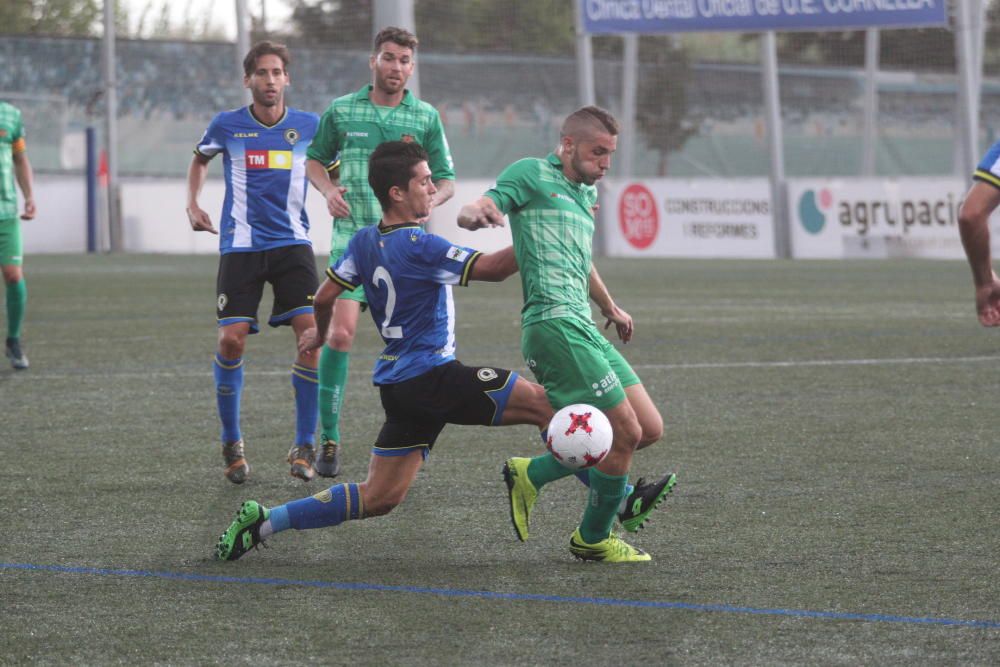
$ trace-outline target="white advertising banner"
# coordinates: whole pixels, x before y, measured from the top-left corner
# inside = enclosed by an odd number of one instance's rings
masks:
[[[911,257],[948,259],[964,257],[957,224],[958,211],[967,187],[961,178],[945,177],[941,178],[910,178],[903,180],[871,179],[793,179],[787,184],[793,258],[864,258]]]
[[[614,257],[771,258],[775,257],[773,224],[770,202],[770,187],[767,179],[647,179],[630,181],[610,179],[602,189],[600,204],[608,255]]]

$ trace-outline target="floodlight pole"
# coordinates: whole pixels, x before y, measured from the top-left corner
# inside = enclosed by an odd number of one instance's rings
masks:
[[[959,83],[960,131],[961,159],[964,165],[963,173],[970,174],[973,166],[979,159],[978,148],[979,118],[977,82],[982,75],[976,73],[976,64],[978,59],[976,55],[978,37],[974,39],[972,32],[974,27],[972,0],[957,3],[956,12],[956,52],[959,71]]]
[[[624,178],[631,178],[634,172],[636,124],[636,107],[638,72],[639,35],[635,33],[628,33],[623,36],[624,41],[623,60],[622,114],[619,140],[620,164],[619,175]]]
[[[372,18],[373,22],[372,29],[373,38],[383,27],[394,26],[406,29],[416,34],[414,3],[413,0],[374,0]],[[418,98],[420,93],[419,67],[415,67],[405,87]]]
[[[877,154],[877,140],[876,123],[879,105],[878,90],[878,70],[879,66],[880,34],[879,29],[870,28],[866,30],[865,53],[865,83],[863,139],[862,175],[870,177],[875,175]]]
[[[766,128],[768,140],[770,163],[771,204],[774,227],[774,241],[776,258],[790,258],[788,219],[785,197],[786,184],[780,104],[776,39],[775,31],[768,31],[761,34],[760,49],[764,93]]]
[[[575,43],[576,55],[578,100],[580,106],[594,105],[596,101],[593,66],[592,43],[590,34],[586,32],[583,14],[583,2],[576,1],[574,5],[575,31],[576,35]]]
[[[105,113],[105,145],[107,165],[108,226],[110,250],[118,253],[123,250],[123,240],[121,214],[121,205],[118,175],[118,157],[117,92],[115,44],[115,4],[113,0],[105,0],[103,8],[104,27],[103,44],[103,66]]]
[[[235,0],[236,25],[237,29],[236,46],[236,59],[237,69],[241,82],[244,75],[243,60],[251,48],[250,41],[250,23],[246,0]],[[252,103],[252,95],[249,89],[243,87],[242,92],[244,103],[248,105]]]

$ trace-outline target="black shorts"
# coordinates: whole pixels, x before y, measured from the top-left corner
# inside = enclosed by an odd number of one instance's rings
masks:
[[[288,325],[297,315],[313,313],[313,299],[318,286],[318,280],[314,256],[311,245],[299,244],[263,251],[226,253],[220,257],[217,279],[217,316],[219,327],[240,322],[250,322],[252,334],[258,332],[257,311],[262,296],[265,283],[271,283],[274,297],[272,312],[268,322],[272,326]]]
[[[500,424],[505,407],[518,376],[514,371],[490,367],[469,367],[453,360],[412,379],[396,384],[379,386],[382,405],[385,411],[385,421],[375,443],[374,454],[386,456],[402,455],[418,447],[432,448],[437,437],[446,424],[478,425],[491,426]]]

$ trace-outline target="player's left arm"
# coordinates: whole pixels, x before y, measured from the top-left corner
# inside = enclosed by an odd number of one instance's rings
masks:
[[[23,137],[13,143],[13,158],[15,177],[24,199],[24,211],[21,216],[21,220],[29,220],[34,218],[36,214],[36,206],[33,194],[33,171],[26,150],[26,146]]]
[[[468,274],[468,280],[495,282],[500,282],[519,271],[515,256],[513,246],[509,246],[499,251],[487,254],[480,254],[472,260],[472,264]]]
[[[618,337],[625,343],[631,340],[634,330],[634,323],[632,317],[615,303],[610,293],[594,265],[592,264],[589,277],[589,297],[599,306],[602,316],[606,317],[605,330],[614,323]]]

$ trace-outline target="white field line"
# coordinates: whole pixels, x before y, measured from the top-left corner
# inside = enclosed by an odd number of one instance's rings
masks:
[[[657,364],[633,364],[635,370],[672,370],[677,371],[694,370],[822,367],[957,364],[991,362],[1000,362],[1000,355],[960,357],[920,357],[851,359],[724,362]],[[126,378],[146,379],[193,378],[206,378],[211,376],[210,370],[168,371],[142,372],[138,371],[104,372],[97,370],[84,370],[79,373],[47,373],[32,369],[22,373],[12,373],[9,379],[15,382],[43,380]],[[290,374],[290,369],[247,371],[248,376],[286,376]],[[525,369],[513,369],[523,374]]]

